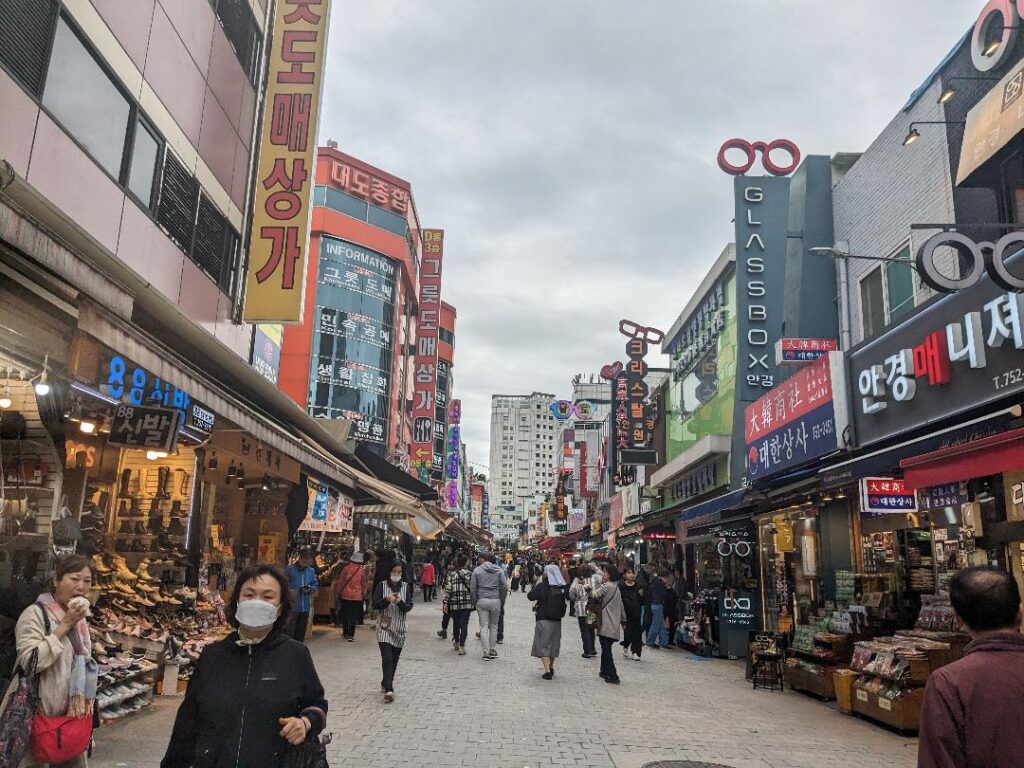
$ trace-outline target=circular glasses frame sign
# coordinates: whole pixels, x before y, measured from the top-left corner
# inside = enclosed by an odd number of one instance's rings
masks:
[[[723,143],[717,157],[719,167],[726,173],[737,176],[744,174],[752,168],[760,152],[762,165],[767,172],[776,176],[786,176],[794,172],[799,166],[801,159],[800,150],[793,141],[786,139],[777,139],[770,142],[758,141],[752,143],[744,139],[732,138]],[[726,155],[730,150],[739,150],[745,154],[745,161],[740,165],[733,164]],[[774,160],[771,153],[780,151],[785,152],[789,159],[788,165],[781,165]]]

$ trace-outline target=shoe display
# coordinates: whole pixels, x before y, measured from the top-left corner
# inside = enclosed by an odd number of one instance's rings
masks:
[[[181,521],[181,518],[172,518],[169,525],[166,530],[168,535],[173,536],[186,536],[186,530]]]

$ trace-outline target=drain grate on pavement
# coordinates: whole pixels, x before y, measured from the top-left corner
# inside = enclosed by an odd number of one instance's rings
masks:
[[[683,761],[671,760],[669,761],[658,761],[645,764],[642,768],[730,768],[730,766],[719,764],[714,764],[705,762],[689,761]]]

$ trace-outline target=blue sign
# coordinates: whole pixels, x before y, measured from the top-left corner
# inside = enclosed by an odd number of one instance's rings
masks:
[[[215,414],[211,409],[198,401],[193,400],[188,393],[165,381],[120,355],[114,355],[102,363],[102,373],[104,380],[100,385],[100,391],[112,399],[133,406],[154,406],[174,409],[181,414],[181,431],[188,430],[202,437],[212,434],[215,422]]]
[[[965,483],[952,483],[920,489],[917,493],[919,508],[923,510],[931,510],[949,507],[958,508],[969,500]]]

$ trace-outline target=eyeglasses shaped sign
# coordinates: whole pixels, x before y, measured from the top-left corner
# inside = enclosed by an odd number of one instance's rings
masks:
[[[760,152],[762,165],[767,172],[776,176],[786,176],[794,172],[800,166],[801,154],[795,143],[787,139],[777,139],[771,142],[759,141],[752,143],[744,139],[734,138],[724,142],[719,151],[717,159],[720,168],[728,174],[737,176],[744,174],[753,167],[758,152]],[[741,150],[745,155],[745,160],[742,164],[736,165],[729,161],[727,154],[730,150]],[[772,160],[772,153],[780,150],[786,152],[789,156],[790,161],[789,165],[780,165]]]

